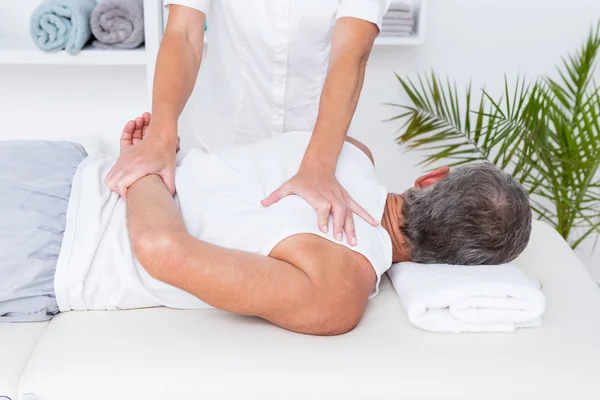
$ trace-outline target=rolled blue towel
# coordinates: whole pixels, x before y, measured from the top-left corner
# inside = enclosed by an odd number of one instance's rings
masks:
[[[97,6],[92,13],[90,23],[92,32],[96,39],[93,43],[94,47],[106,49],[133,49],[138,47],[143,44],[145,39],[144,30],[143,0],[103,0]]]
[[[30,30],[33,41],[41,50],[48,51],[57,51],[65,49],[69,53],[73,55],[79,53],[91,37],[91,31],[89,25],[90,18],[93,10],[96,4],[96,0],[45,0],[36,8],[32,15],[30,23]]]

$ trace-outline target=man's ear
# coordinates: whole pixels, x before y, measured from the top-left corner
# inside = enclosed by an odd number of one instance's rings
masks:
[[[415,182],[415,188],[425,188],[431,185],[444,178],[449,174],[450,168],[446,166],[437,169],[429,173],[418,178]]]

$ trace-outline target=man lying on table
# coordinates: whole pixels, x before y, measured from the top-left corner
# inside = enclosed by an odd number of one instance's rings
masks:
[[[129,188],[125,199],[107,189],[103,181],[116,160],[110,158],[88,157],[81,145],[68,142],[32,142],[20,141],[0,143],[0,303],[0,321],[36,321],[48,319],[60,311],[81,310],[112,310],[162,306],[186,309],[216,308],[240,314],[259,316],[283,328],[302,333],[320,335],[342,334],[352,329],[360,320],[369,297],[376,296],[381,275],[395,262],[410,260],[425,263],[474,264],[500,264],[516,258],[527,245],[531,229],[531,213],[527,193],[510,175],[489,164],[477,164],[453,169],[441,168],[417,179],[415,186],[402,194],[388,193],[376,176],[370,149],[356,140],[348,139],[339,158],[336,177],[349,194],[382,223],[377,228],[358,218],[354,225],[357,241],[349,243],[329,230],[323,232],[314,222],[315,210],[299,196],[287,196],[269,208],[259,202],[296,172],[310,138],[310,133],[293,132],[260,142],[207,154],[195,149],[180,158],[176,174],[177,196],[173,198],[158,175],[148,175]],[[121,139],[121,152],[139,143],[150,120],[149,114],[127,124]],[[328,209],[318,211],[324,224],[331,226]],[[349,218],[345,215],[332,215],[333,219]]]

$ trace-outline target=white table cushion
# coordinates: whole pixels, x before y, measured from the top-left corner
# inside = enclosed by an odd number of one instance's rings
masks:
[[[171,310],[162,308],[119,312],[73,312],[59,315],[51,322],[32,355],[19,386],[20,395],[35,394],[39,400],[171,399],[204,398],[209,399],[250,398],[261,399],[343,399],[366,398],[389,399],[596,399],[600,398],[600,291],[566,243],[547,224],[535,223],[530,246],[516,263],[540,281],[547,298],[547,309],[542,328],[522,330],[512,334],[436,334],[424,332],[410,325],[387,278],[382,280],[380,296],[370,301],[363,319],[355,330],[340,337],[313,337],[287,332],[259,319],[234,315],[215,310],[191,311]]]
[[[0,323],[0,399],[5,400],[2,396],[12,399],[16,399],[16,395],[20,378],[26,366],[33,351],[43,334],[48,322],[14,324],[4,323]]]

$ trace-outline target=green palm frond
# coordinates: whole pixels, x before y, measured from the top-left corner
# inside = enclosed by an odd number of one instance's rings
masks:
[[[532,82],[520,77],[511,85],[505,77],[503,93],[497,98],[484,89],[474,91],[470,83],[462,92],[458,90],[456,84],[433,73],[413,80],[395,75],[410,100],[410,105],[391,104],[402,111],[390,120],[402,122],[397,140],[411,149],[418,149],[424,152],[423,164],[429,166],[443,161],[451,166],[483,161],[490,162],[508,171],[528,189],[532,200],[532,208],[539,218],[550,223],[575,247],[588,237],[600,233],[600,182],[597,177],[600,167],[600,88],[593,79],[600,53],[600,22],[590,33],[580,49],[565,58],[557,70],[558,78],[542,77]],[[575,229],[579,233],[573,238]]]
[[[417,84],[396,75],[396,77],[413,103],[412,107],[400,106],[405,112],[405,119],[404,124],[401,128],[405,132],[398,138],[399,142],[406,143],[409,149],[420,148],[426,151],[428,155],[423,162],[428,165],[445,158],[454,159],[453,165],[458,165],[477,160],[487,160],[487,153],[478,144],[477,136],[482,136],[483,116],[474,122],[474,131],[471,135],[472,120],[467,112],[466,116],[460,114],[461,106],[456,86],[451,86],[449,81],[443,82],[432,74],[430,79],[423,80],[420,76]],[[466,109],[471,108],[471,88],[469,87],[466,94]]]

